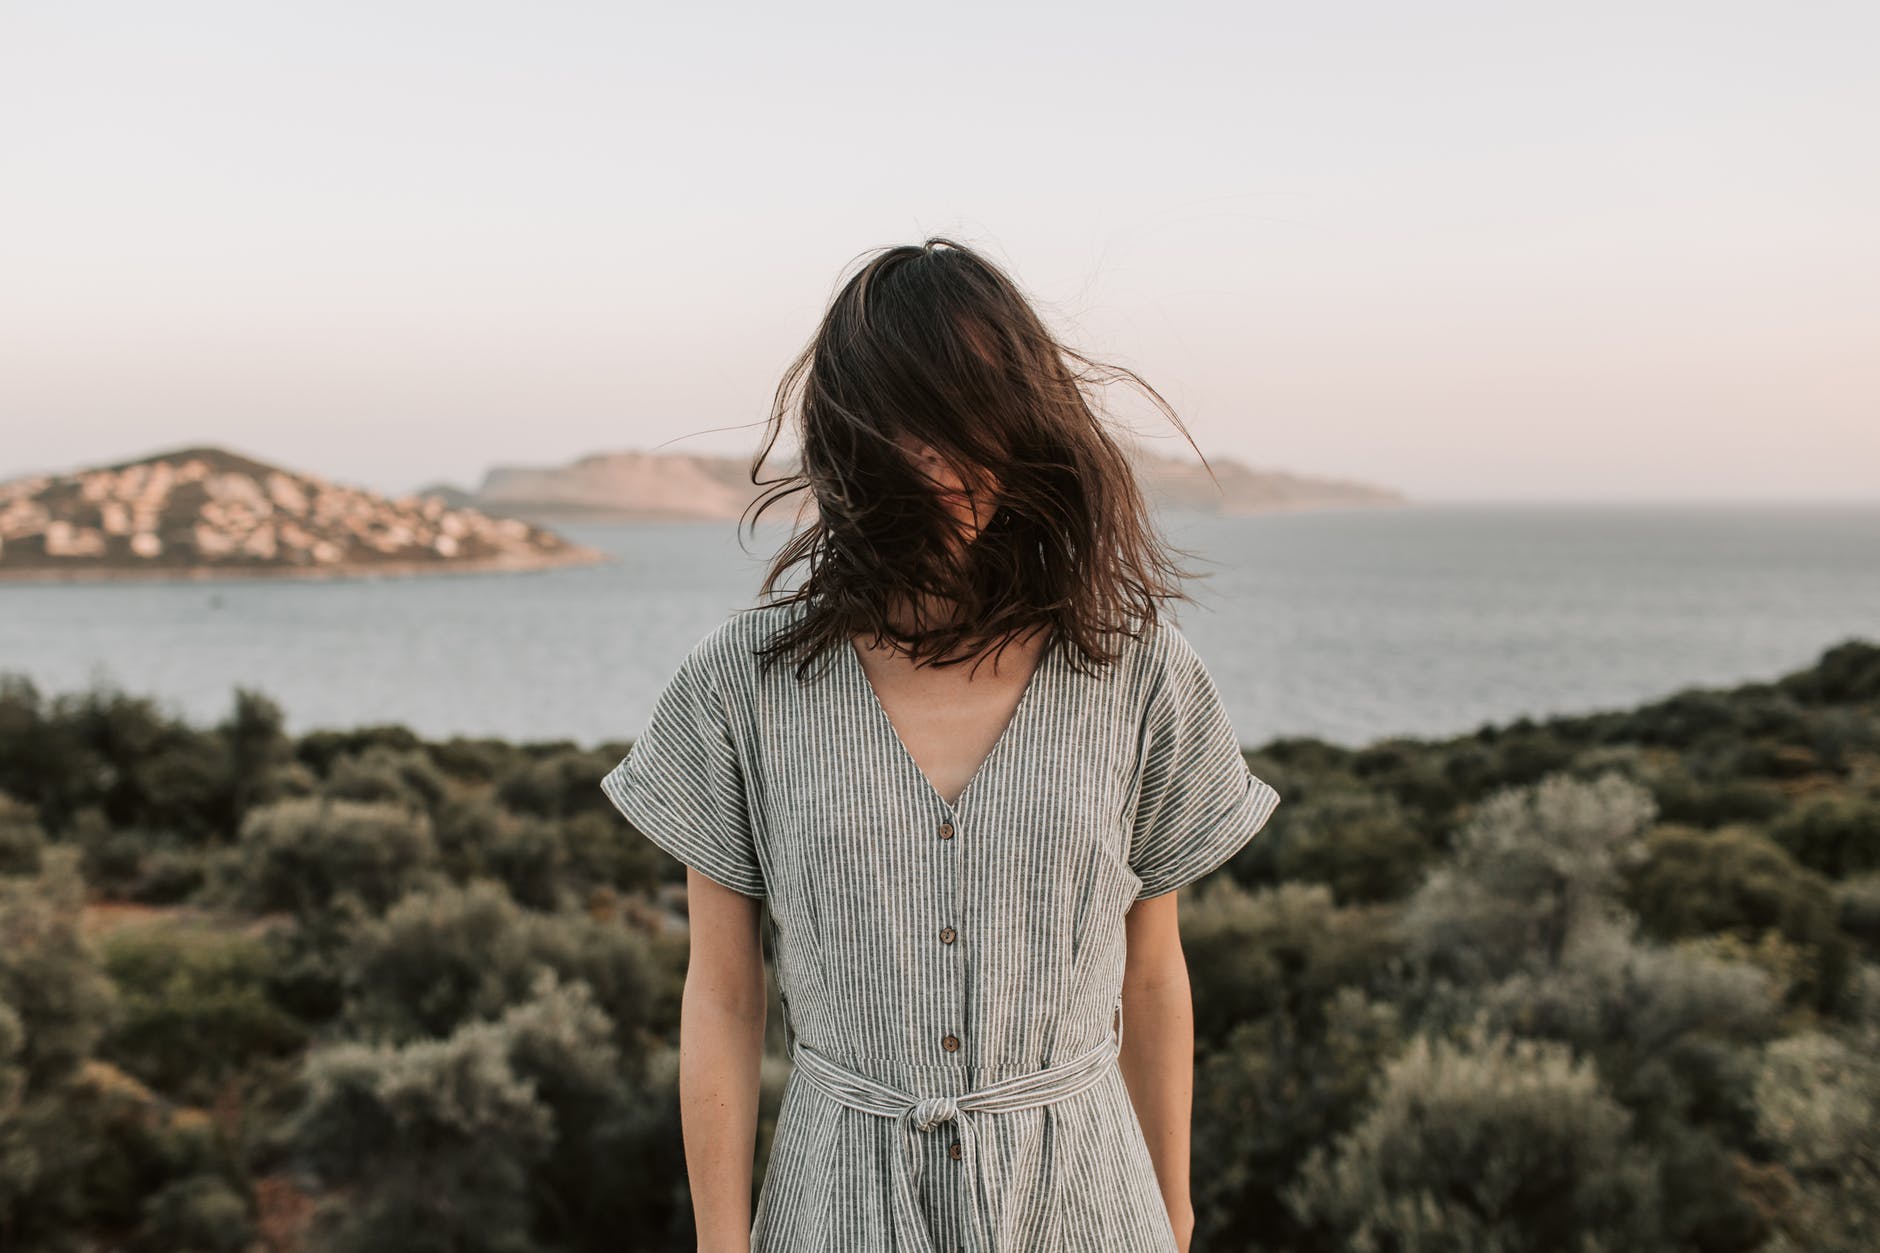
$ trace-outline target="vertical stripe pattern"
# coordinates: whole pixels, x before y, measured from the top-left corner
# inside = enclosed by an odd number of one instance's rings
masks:
[[[695,643],[657,700],[647,725],[601,785],[612,803],[647,839],[716,882],[765,902],[792,1061],[751,1230],[753,1253],[1171,1253],[1176,1245],[1145,1140],[1117,1064],[1126,913],[1134,901],[1178,889],[1219,867],[1265,825],[1281,798],[1249,769],[1208,670],[1175,624],[1163,620],[1100,674],[1080,674],[1054,640],[1042,656],[1008,724],[955,804],[946,804],[904,748],[852,648],[835,648],[804,681],[786,663],[761,676],[752,653],[798,606],[777,604],[736,613]]]

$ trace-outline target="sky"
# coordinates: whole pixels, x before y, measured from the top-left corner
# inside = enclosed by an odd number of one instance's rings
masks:
[[[750,455],[781,377],[842,280],[874,249],[942,234],[984,250],[1009,269],[1068,343],[1139,371],[1169,399],[1204,452],[1262,468],[1378,483],[1427,502],[1880,502],[1880,74],[1880,7],[1869,3],[1575,3],[895,4],[235,3],[0,0],[0,477],[104,463],[204,442],[392,494],[444,481],[473,487],[492,464],[550,465],[627,448]],[[1187,447],[1138,397],[1114,394],[1112,416],[1160,452]]]

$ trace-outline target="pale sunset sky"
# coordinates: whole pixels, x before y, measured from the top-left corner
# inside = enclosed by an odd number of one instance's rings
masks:
[[[749,454],[776,383],[842,277],[872,248],[945,233],[991,252],[1075,345],[1138,369],[1174,403],[1205,452],[1268,468],[1376,482],[1431,502],[1880,501],[1880,6],[1864,3],[781,4],[0,2],[0,476],[83,467],[203,442],[394,494],[442,480],[473,486],[492,463],[556,464],[591,452],[639,448]],[[1117,412],[1171,453],[1180,442],[1125,392]]]

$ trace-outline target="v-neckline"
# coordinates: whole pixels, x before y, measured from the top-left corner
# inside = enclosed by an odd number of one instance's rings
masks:
[[[844,650],[882,728],[894,745],[901,759],[929,797],[951,817],[959,813],[981,779],[986,774],[1024,716],[1045,671],[1058,649],[1058,632],[1054,626],[1049,640],[1036,661],[1010,717],[956,799],[951,804],[942,796],[907,747],[867,674],[860,651],[851,636],[845,639]]]

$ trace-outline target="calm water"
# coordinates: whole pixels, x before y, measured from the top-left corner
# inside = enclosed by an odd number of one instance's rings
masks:
[[[1767,679],[1813,662],[1825,648],[1854,635],[1880,643],[1880,508],[1636,508],[1429,506],[1411,509],[1331,511],[1229,519],[1169,517],[1168,533],[1211,570],[1177,618],[1211,666],[1244,743],[1303,733],[1354,746],[1391,734],[1444,735],[1525,716],[1626,706],[1685,687]],[[0,669],[26,673],[48,694],[108,682],[205,724],[225,714],[238,684],[263,690],[284,707],[291,731],[397,721],[423,734],[596,741],[631,738],[687,646],[752,595],[781,529],[766,525],[747,555],[729,524],[563,525],[564,534],[618,554],[619,564],[533,574],[303,581],[0,587]]]

